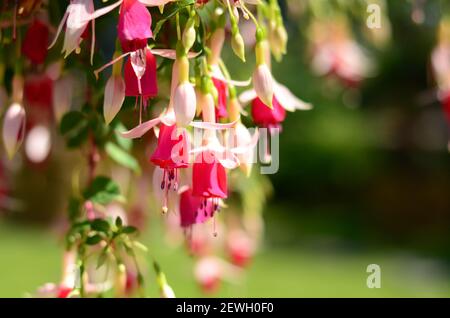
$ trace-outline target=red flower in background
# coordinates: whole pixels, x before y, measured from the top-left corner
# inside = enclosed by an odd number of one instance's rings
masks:
[[[22,53],[34,64],[41,64],[45,61],[47,54],[47,49],[49,37],[49,30],[46,24],[36,19],[29,27],[26,33],[22,43]]]

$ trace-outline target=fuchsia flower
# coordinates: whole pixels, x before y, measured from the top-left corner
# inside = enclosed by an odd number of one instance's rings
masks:
[[[157,79],[156,60],[150,50],[146,49],[136,52],[132,52],[130,57],[125,64],[124,68],[125,90],[126,96],[143,96],[145,99],[155,97],[158,93]]]
[[[272,109],[258,97],[254,90],[249,90],[242,93],[239,97],[240,103],[245,104],[252,103],[252,116],[255,123],[262,127],[271,128],[279,127],[279,124],[284,121],[286,115],[284,111],[288,111],[292,112],[296,110],[311,110],[312,105],[302,101],[292,94],[288,88],[274,81],[274,91],[272,103]]]
[[[150,161],[164,170],[163,179],[161,183],[161,190],[170,190],[172,186],[175,191],[178,187],[178,173],[177,169],[188,167],[189,155],[189,144],[187,134],[184,129],[177,129],[176,125],[168,126],[161,122],[157,147],[150,159]]]
[[[36,19],[29,27],[26,33],[22,43],[22,53],[34,64],[43,64],[47,55],[47,48],[49,36],[49,30],[46,24]]]
[[[204,223],[210,217],[212,217],[217,210],[212,201],[205,201],[202,197],[198,196],[194,196],[191,188],[187,188],[186,190],[181,193],[180,198],[179,208],[180,214],[180,225],[184,228],[188,228],[195,224],[200,223]]]

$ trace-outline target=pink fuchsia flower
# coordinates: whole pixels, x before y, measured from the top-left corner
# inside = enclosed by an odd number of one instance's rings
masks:
[[[36,19],[29,27],[26,33],[22,43],[22,51],[23,55],[27,57],[33,64],[41,64],[45,61],[47,54],[47,48],[49,37],[49,30],[46,24]]]
[[[226,118],[228,115],[227,111],[228,91],[228,86],[226,82],[222,80],[213,77],[212,79],[215,87],[218,93],[218,100],[216,110],[216,119],[217,121],[222,118]]]
[[[26,116],[24,108],[18,103],[13,103],[6,112],[3,123],[3,142],[7,153],[10,160],[15,154],[22,143],[24,138],[25,132]]]

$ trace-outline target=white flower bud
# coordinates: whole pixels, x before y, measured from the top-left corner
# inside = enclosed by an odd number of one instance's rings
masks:
[[[15,103],[10,106],[5,115],[3,125],[3,140],[6,151],[10,160],[14,156],[21,144],[24,138],[26,118],[25,110],[20,104]]]
[[[196,96],[195,91],[192,85],[188,82],[184,82],[177,86],[175,91],[174,102],[174,108],[176,120],[178,127],[184,127],[188,126],[195,117],[196,109]]]

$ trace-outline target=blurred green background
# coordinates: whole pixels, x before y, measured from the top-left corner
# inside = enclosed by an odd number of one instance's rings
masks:
[[[434,89],[429,70],[430,54],[436,43],[436,33],[443,10],[441,1],[423,1],[422,11],[425,17],[423,23],[415,23],[411,17],[415,1],[386,1],[391,27],[391,41],[381,50],[359,39],[361,26],[354,26],[354,38],[366,46],[377,66],[376,75],[363,81],[359,88],[351,88],[331,79],[317,76],[311,71],[306,28],[314,16],[299,19],[294,13],[286,14],[290,39],[288,53],[282,63],[273,64],[274,76],[298,96],[314,105],[313,111],[289,114],[280,137],[280,171],[270,176],[274,189],[274,195],[265,209],[266,232],[264,245],[239,285],[225,284],[216,296],[240,297],[449,297],[450,291],[450,158],[447,148],[448,129],[440,104],[434,100],[424,102],[423,96]],[[42,222],[27,224],[19,217],[10,216],[0,221],[0,297],[20,297],[48,281],[58,281],[62,245]],[[149,246],[150,252],[161,264],[177,296],[202,296],[192,277],[192,260],[183,249],[166,249],[161,239],[159,221],[155,219],[141,241]],[[382,289],[369,289],[366,285],[368,264],[380,264]],[[226,59],[233,74],[239,69],[243,78],[252,71],[239,64],[229,53]],[[49,171],[41,170],[28,177],[58,183]],[[157,296],[157,286],[150,283],[147,287],[150,295]],[[347,18],[353,23],[360,23],[350,13]]]

